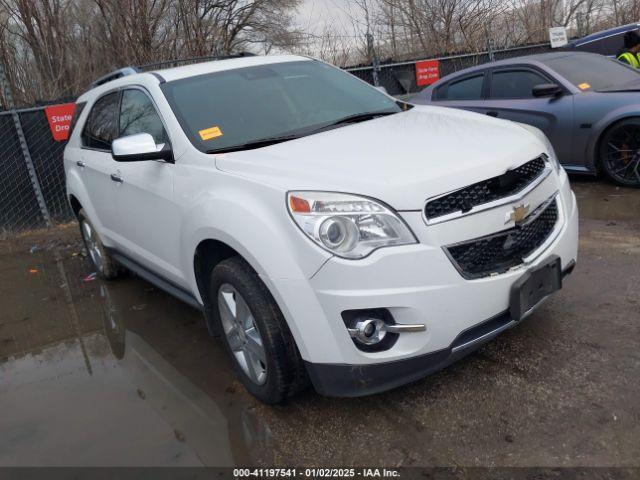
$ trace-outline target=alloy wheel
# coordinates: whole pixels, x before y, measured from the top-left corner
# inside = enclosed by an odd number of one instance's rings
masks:
[[[82,223],[82,232],[89,255],[96,269],[101,272],[103,269],[103,260],[101,251],[98,242],[96,235],[91,225],[88,222],[84,221]]]
[[[226,338],[236,360],[246,375],[257,385],[263,385],[267,379],[266,354],[263,341],[252,314],[244,298],[232,285],[225,283],[220,286],[218,293],[218,307],[223,328]]]
[[[607,135],[605,146],[604,144],[603,157],[604,167],[613,180],[626,185],[640,185],[640,125],[634,124],[626,124],[615,128]]]

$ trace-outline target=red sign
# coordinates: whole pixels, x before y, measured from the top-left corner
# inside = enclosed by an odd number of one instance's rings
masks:
[[[423,61],[416,62],[415,66],[416,72],[416,82],[417,86],[421,86],[430,85],[435,82],[439,80],[440,76],[439,69],[439,60],[427,60]]]
[[[54,140],[58,142],[66,141],[68,139],[70,132],[70,126],[75,110],[75,103],[54,105],[45,107],[45,114],[48,120],[52,135]]]

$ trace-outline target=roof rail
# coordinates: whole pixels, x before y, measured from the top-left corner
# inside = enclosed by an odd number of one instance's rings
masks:
[[[99,78],[90,84],[89,89],[91,89],[122,77],[139,73],[141,71],[136,67],[126,67],[109,73]]]
[[[139,72],[153,70],[168,66],[173,67],[209,61],[214,61],[238,58],[256,56],[256,55],[250,52],[243,52],[245,51],[234,54],[226,55],[216,55],[192,57],[168,60],[146,64],[137,67]]]
[[[240,52],[236,54],[226,55],[217,55],[187,58],[170,60],[147,64],[136,67],[137,66],[131,66],[122,68],[109,73],[97,79],[89,85],[89,89],[91,89],[122,77],[156,69],[156,68],[168,65],[187,64],[209,61],[221,60],[245,57],[255,56],[255,54],[248,52]]]

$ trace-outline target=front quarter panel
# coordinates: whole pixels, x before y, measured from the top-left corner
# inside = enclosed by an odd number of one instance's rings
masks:
[[[216,170],[212,158],[206,158],[212,164],[208,166],[177,167],[175,182],[176,199],[184,208],[182,231],[183,257],[182,262],[184,271],[190,272],[189,281],[194,292],[197,288],[193,271],[194,252],[202,240],[212,239],[223,242],[236,250],[249,262],[259,275],[273,279],[309,279],[331,255],[313,244],[297,227],[289,216],[286,207],[286,192],[257,182]]]
[[[194,257],[197,246],[203,241],[211,239],[223,242],[239,253],[260,276],[279,306],[295,339],[301,355],[307,360],[315,346],[308,343],[310,337],[302,334],[302,327],[313,330],[313,343],[320,342],[328,356],[336,353],[329,332],[324,327],[325,323],[319,314],[322,310],[308,280],[313,276],[332,255],[313,244],[298,228],[289,216],[286,207],[286,192],[240,177],[219,171],[212,167],[177,167],[175,180],[176,200],[183,205],[182,242],[182,268],[193,294],[199,302],[203,303],[196,281],[194,267]]]
[[[609,126],[616,122],[626,118],[640,116],[640,104],[638,104],[637,92],[621,93],[602,93],[590,92],[581,94],[575,96],[575,123],[576,153],[575,164],[581,164],[583,159],[586,167],[593,171],[597,171],[597,151],[599,138]]]

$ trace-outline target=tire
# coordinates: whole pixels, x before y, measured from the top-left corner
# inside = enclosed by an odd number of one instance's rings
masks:
[[[111,280],[116,278],[121,274],[124,269],[107,253],[97,231],[85,213],[83,209],[78,212],[78,218],[81,234],[87,253],[88,260],[98,276],[106,280]]]
[[[218,323],[226,348],[231,357],[236,371],[241,381],[247,390],[264,403],[271,404],[279,403],[302,390],[309,384],[305,368],[292,335],[278,306],[265,285],[248,263],[239,257],[232,257],[221,262],[212,271],[209,286],[209,293],[213,306],[213,320]]]
[[[605,132],[600,142],[598,155],[600,164],[607,178],[619,185],[640,188],[640,118],[629,118],[616,123]]]

